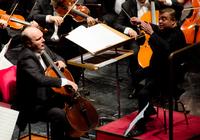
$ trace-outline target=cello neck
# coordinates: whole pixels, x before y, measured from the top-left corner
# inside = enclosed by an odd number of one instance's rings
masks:
[[[156,14],[155,5],[155,1],[153,0],[150,1],[151,7],[151,19],[153,24],[157,24],[156,21]]]
[[[48,62],[52,67],[56,73],[60,78],[65,78],[65,77],[61,71],[59,69],[54,63],[54,62],[51,58],[47,53],[45,50],[42,54],[46,59]]]

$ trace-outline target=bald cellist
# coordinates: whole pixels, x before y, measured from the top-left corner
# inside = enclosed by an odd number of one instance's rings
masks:
[[[17,65],[17,72],[16,91],[17,91],[14,102],[12,108],[20,111],[18,119],[17,124],[20,130],[24,130],[27,122],[32,121],[49,121],[51,124],[51,140],[69,140],[80,139],[78,138],[72,138],[66,133],[69,132],[70,126],[67,120],[65,111],[64,110],[64,104],[65,98],[59,94],[55,94],[51,89],[51,87],[59,87],[67,85],[71,86],[76,92],[78,88],[77,84],[66,78],[52,77],[45,75],[45,71],[48,66],[45,62],[41,55],[42,55],[43,51],[46,51],[52,59],[57,64],[58,68],[62,68],[66,66],[63,59],[59,56],[46,47],[44,38],[43,37],[43,33],[38,29],[34,27],[28,26],[22,32],[22,38],[24,43],[24,47],[20,54],[19,59]]]

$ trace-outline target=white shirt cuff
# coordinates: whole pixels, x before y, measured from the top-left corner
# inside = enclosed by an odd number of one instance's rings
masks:
[[[68,80],[65,78],[61,78],[61,86],[69,85],[68,84]]]
[[[51,23],[50,18],[51,15],[47,15],[45,20],[46,20],[47,23]]]
[[[172,0],[166,0],[164,3],[165,5],[170,6],[172,5]]]
[[[130,27],[126,27],[124,31],[124,34],[128,35],[129,30],[131,30],[131,28]]]

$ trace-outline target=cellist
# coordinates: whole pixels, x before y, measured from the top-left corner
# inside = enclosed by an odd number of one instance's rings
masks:
[[[125,34],[129,35],[129,36],[134,38],[139,35],[140,30],[137,25],[133,25],[131,21],[130,21],[132,17],[136,17],[140,18],[144,17],[149,19],[151,15],[145,15],[146,12],[150,11],[151,6],[150,5],[150,1],[148,0],[126,0],[122,5],[121,9],[122,9],[116,21],[115,25],[114,25],[116,29]],[[130,93],[127,98],[133,98],[133,94],[141,87],[138,83],[145,77],[146,73],[146,68],[144,69],[138,64],[137,55],[139,50],[140,40],[137,41],[133,41],[125,45],[126,50],[127,49],[131,49],[134,51],[134,55],[129,58],[129,64],[128,69],[130,73],[131,81],[129,85],[130,89]],[[169,0],[155,0],[155,6],[156,10],[162,9],[164,7],[174,7],[179,14],[180,17],[181,13],[181,12],[183,8],[178,2]]]
[[[42,56],[43,51],[47,51],[46,52],[52,59],[57,64],[58,68],[62,68],[66,66],[63,59],[59,56],[54,53],[45,45],[45,41],[43,37],[43,33],[38,29],[34,27],[28,26],[22,32],[22,38],[24,43],[24,47],[20,54],[19,59],[17,65],[16,97],[14,98],[14,102],[12,108],[20,111],[18,119],[17,124],[20,129],[21,130],[25,129],[27,122],[31,120],[38,121],[49,121],[51,124],[51,140],[73,140],[66,134],[69,130],[70,126],[67,120],[66,115],[64,109],[64,104],[65,98],[59,94],[55,94],[51,89],[51,87],[59,87],[69,85],[77,92],[78,87],[75,83],[70,80],[66,78],[50,77],[45,75],[45,71],[48,66],[45,60]],[[79,139],[78,137],[73,139]]]
[[[186,43],[184,35],[180,28],[178,24],[178,20],[179,18],[176,12],[173,8],[165,8],[159,11],[159,25],[156,25],[142,21],[136,17],[132,18],[132,22],[136,22],[141,24],[141,28],[148,34],[150,35],[149,43],[154,53],[152,57],[150,71],[145,84],[143,88],[137,93],[138,105],[138,110],[140,113],[147,104],[148,106],[144,112],[144,116],[141,117],[136,124],[134,129],[131,131],[130,135],[135,136],[143,134],[147,131],[146,126],[149,120],[154,119],[150,116],[156,114],[156,111],[151,101],[156,98],[157,101],[162,105],[168,102],[169,96],[170,72],[169,57],[171,53],[186,46]],[[177,85],[181,83],[181,79],[176,78],[174,82],[174,89],[173,99],[178,100],[180,95],[184,92]],[[182,77],[179,66],[176,66],[176,70],[174,71],[174,75],[179,78]]]

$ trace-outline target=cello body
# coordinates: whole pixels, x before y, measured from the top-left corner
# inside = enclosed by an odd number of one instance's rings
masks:
[[[96,110],[92,104],[86,99],[82,97],[79,93],[74,91],[71,87],[63,86],[65,87],[58,88],[52,87],[53,90],[57,93],[63,95],[64,99],[66,96],[66,100],[64,109],[66,113],[66,117],[71,127],[70,131],[65,133],[70,133],[68,134],[72,137],[80,137],[90,130],[93,129],[97,126],[98,122],[98,114]],[[60,71],[58,71],[57,66],[54,65],[56,64],[50,64],[52,65],[46,69],[45,75],[53,77],[63,77],[67,78],[69,80],[74,81],[74,80],[71,74],[66,68],[64,69]],[[62,75],[60,72],[62,71]],[[54,67],[56,70],[53,69]],[[51,67],[53,65],[53,68]]]
[[[194,8],[196,7],[200,7],[200,1],[198,0],[191,0],[193,8],[193,12],[191,17],[185,19],[185,20],[181,26],[181,30],[182,30],[185,36],[186,42],[187,44],[191,44],[195,43],[200,42],[200,27],[199,29],[200,23],[200,8]]]
[[[138,62],[141,67],[144,68],[148,67],[150,65],[150,61],[153,54],[153,52],[149,44],[148,43],[150,37],[149,35],[145,33],[145,42],[140,47],[138,54]],[[154,1],[151,1],[151,11],[149,11],[143,15],[140,19],[147,22],[152,22],[154,24],[158,23],[158,20],[159,12],[155,10],[155,5]]]

